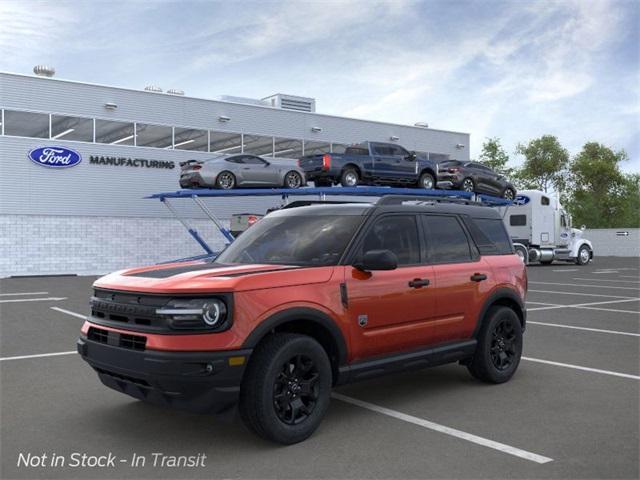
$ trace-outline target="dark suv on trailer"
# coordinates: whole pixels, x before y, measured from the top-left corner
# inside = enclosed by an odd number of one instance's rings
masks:
[[[509,200],[515,199],[516,194],[516,190],[513,184],[503,175],[482,164],[477,162],[453,160],[447,160],[439,163],[438,178],[439,185],[448,185],[453,189],[479,193],[502,197]]]
[[[492,208],[388,196],[374,204],[321,205],[280,209],[259,220],[213,261],[194,261],[122,270],[95,281],[90,315],[82,327],[77,349],[106,386],[145,401],[198,412],[219,412],[237,404],[244,422],[259,436],[286,444],[302,441],[315,431],[327,410],[332,386],[411,369],[461,362],[475,378],[492,384],[509,381],[519,365],[525,321],[526,268],[514,250],[498,212]]]

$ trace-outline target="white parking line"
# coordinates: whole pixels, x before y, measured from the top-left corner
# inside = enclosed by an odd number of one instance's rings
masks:
[[[57,307],[49,307],[53,310],[72,316],[86,320],[87,316],[67,310]]]
[[[640,281],[622,280],[599,279],[591,279],[587,278],[573,277],[573,280],[577,280],[596,281],[604,282],[625,283],[640,283]]]
[[[578,271],[581,269],[554,269],[553,272],[571,272]]]
[[[612,309],[595,307],[583,306],[585,307],[575,307],[581,309],[594,310],[611,312],[618,313],[622,313],[640,315],[640,312],[631,310]]]
[[[532,362],[557,366],[579,370],[597,373],[604,374],[617,377],[628,378],[636,380],[640,380],[640,376],[610,371],[598,369],[576,365],[557,362],[523,356],[521,359]]]
[[[553,461],[553,459],[488,439],[481,437],[459,430],[403,413],[337,393],[332,393],[332,397],[338,400],[381,414],[385,415],[416,425],[474,443],[486,447],[540,464],[544,464]]]
[[[637,297],[633,297],[614,295],[609,295],[589,293],[568,292],[558,291],[553,291],[541,290],[529,289],[528,292],[543,293],[555,294],[572,295],[578,296],[599,297],[626,299],[637,300]]]
[[[574,286],[584,288],[612,288],[626,290],[640,290],[640,286],[638,287],[622,287],[615,285],[616,286],[610,285],[591,285],[583,284],[565,283],[549,282],[529,281],[529,284],[553,285],[568,286]]]
[[[600,333],[605,333],[621,335],[640,337],[639,333],[624,332],[592,328],[582,327],[567,325],[550,323],[542,322],[530,321],[526,321],[527,325],[538,325],[545,326],[562,328],[579,330]]]
[[[596,302],[584,303],[580,304],[566,305],[548,304],[549,306],[540,307],[532,308],[527,308],[527,312],[556,309],[563,308],[583,308],[588,309],[595,308],[591,306],[602,305],[616,303],[624,303],[629,302],[636,301],[640,300],[640,298],[627,298],[627,299]],[[627,313],[638,313],[633,311],[619,310]],[[602,309],[605,310],[610,310],[608,309]]]
[[[22,292],[18,293],[1,293],[0,296],[16,296],[35,295],[47,295],[50,293],[48,292]]]
[[[637,275],[633,276],[625,275],[619,275],[620,278],[632,278],[636,279],[640,277]]]
[[[0,361],[6,361],[17,360],[37,358],[68,355],[74,354],[78,353],[74,350],[74,351],[57,352],[53,353],[41,354],[28,355],[8,357],[4,357],[0,358]]]
[[[594,271],[593,274],[608,274],[619,273],[618,270],[608,270],[604,271]]]
[[[11,303],[24,302],[45,301],[58,301],[65,300],[68,298],[66,297],[48,297],[46,298],[41,298],[19,299],[12,299],[0,300],[0,303]]]

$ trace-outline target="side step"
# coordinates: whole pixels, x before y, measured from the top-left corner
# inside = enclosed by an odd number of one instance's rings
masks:
[[[453,343],[449,343],[418,350],[360,361],[340,368],[337,384],[345,384],[388,374],[431,367],[453,362],[469,357],[475,352],[477,341],[473,339]]]

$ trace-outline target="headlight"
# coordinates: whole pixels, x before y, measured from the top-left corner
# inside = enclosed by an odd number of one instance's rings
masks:
[[[171,328],[178,329],[190,329],[195,330],[200,329],[213,330],[217,330],[224,326],[227,316],[227,306],[223,300],[217,298],[192,299],[188,300],[175,299],[170,301],[163,307],[156,310],[156,313],[167,318]]]

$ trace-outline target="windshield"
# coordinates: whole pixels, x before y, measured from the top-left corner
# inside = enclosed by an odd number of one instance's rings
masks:
[[[309,266],[325,266],[337,264],[363,218],[357,215],[324,215],[302,216],[295,215],[291,216],[267,216],[246,231],[216,258],[216,263],[231,264],[279,264]]]

